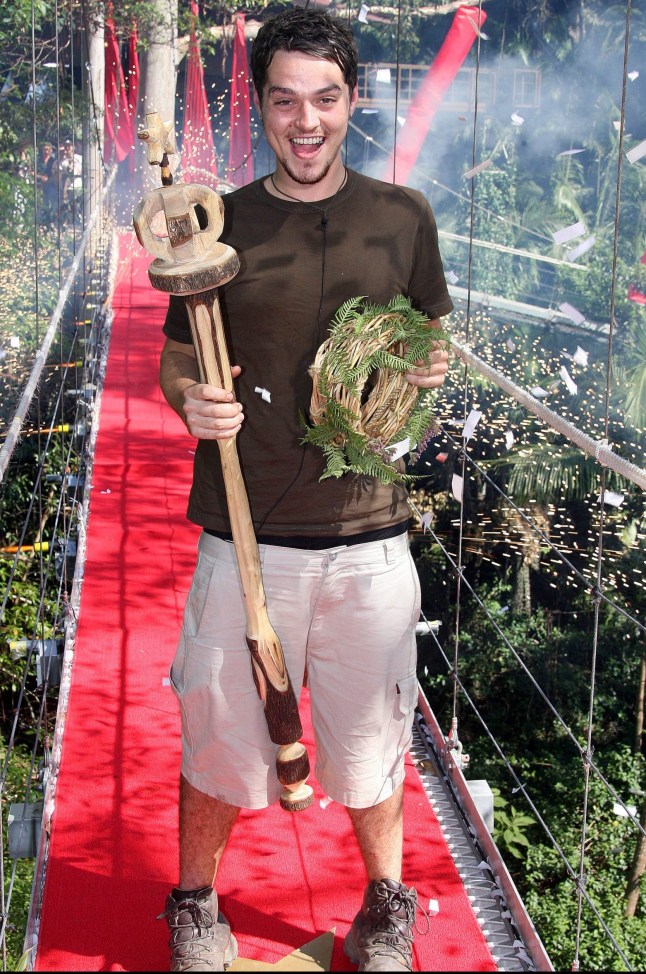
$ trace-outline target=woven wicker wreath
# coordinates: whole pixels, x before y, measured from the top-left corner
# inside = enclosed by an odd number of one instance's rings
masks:
[[[352,298],[338,310],[332,322],[328,339],[321,345],[309,370],[313,385],[309,417],[303,442],[320,446],[327,462],[321,479],[350,472],[378,477],[383,483],[404,482],[411,479],[392,457],[394,445],[408,438],[413,449],[424,437],[432,423],[430,391],[420,396],[418,387],[406,381],[405,373],[420,360],[426,360],[438,339],[446,340],[445,333],[429,327],[429,318],[413,308],[408,298],[397,296],[386,305],[363,304],[364,298]]]

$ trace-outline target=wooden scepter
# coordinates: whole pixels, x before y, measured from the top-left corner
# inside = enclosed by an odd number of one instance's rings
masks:
[[[218,287],[233,278],[241,267],[234,249],[218,241],[223,228],[223,202],[215,191],[201,184],[174,184],[167,155],[175,151],[171,125],[163,122],[157,112],[146,114],[146,128],[137,135],[147,143],[149,164],[160,165],[162,186],[146,195],[134,210],[133,221],[139,243],[156,258],[148,269],[150,283],[158,290],[182,296],[186,303],[201,381],[235,394],[218,296]],[[251,656],[253,678],[263,705],[271,740],[279,746],[276,761],[277,776],[284,788],[279,801],[286,810],[297,811],[312,805],[313,789],[306,783],[310,772],[307,751],[299,739],[303,732],[295,696],[284,658],[281,643],[269,620],[256,539],[235,437],[218,440],[234,546],[243,593],[246,622],[246,640]],[[165,235],[156,232],[160,222],[165,224]]]

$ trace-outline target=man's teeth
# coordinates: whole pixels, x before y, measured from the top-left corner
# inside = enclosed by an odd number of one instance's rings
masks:
[[[321,144],[323,141],[322,137],[310,137],[308,138],[294,138],[291,140],[294,144],[303,145],[314,145]]]

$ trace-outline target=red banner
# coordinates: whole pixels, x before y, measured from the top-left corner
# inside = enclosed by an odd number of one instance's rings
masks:
[[[233,50],[230,109],[230,138],[229,159],[227,180],[237,186],[242,186],[252,181],[254,177],[250,130],[250,108],[251,102],[249,74],[245,34],[245,16],[239,13],[236,18],[236,27]]]
[[[104,128],[104,159],[108,164],[123,161],[134,146],[131,117],[126,86],[121,59],[119,44],[115,35],[112,17],[106,18],[104,39],[105,49],[105,105]]]
[[[205,84],[204,73],[197,30],[198,7],[196,1],[191,1],[191,29],[186,78],[186,89],[182,146],[182,176],[185,181],[193,181],[217,189],[217,161],[214,144],[210,112]]]
[[[646,305],[646,295],[637,289],[634,285],[630,285],[627,295],[628,299],[634,302],[642,305]]]
[[[486,14],[473,5],[458,8],[448,33],[434,61],[411,102],[405,123],[397,134],[396,147],[383,169],[382,179],[405,185],[415,165],[435,114],[445,94],[465,59],[486,19]]]

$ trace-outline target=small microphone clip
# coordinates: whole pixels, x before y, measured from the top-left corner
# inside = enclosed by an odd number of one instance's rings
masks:
[[[328,226],[328,218],[326,214],[324,213],[321,218],[321,226],[323,230],[326,230]]]

